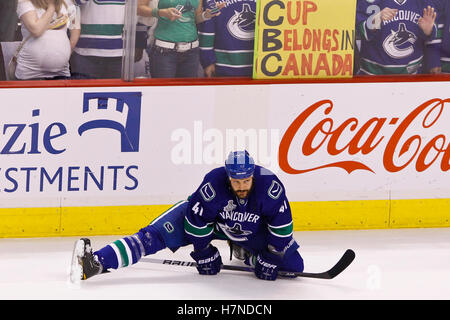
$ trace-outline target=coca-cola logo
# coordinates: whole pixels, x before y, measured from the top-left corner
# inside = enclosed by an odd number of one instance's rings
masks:
[[[424,136],[425,130],[435,126],[442,114],[446,105],[450,104],[450,99],[441,99],[435,98],[422,103],[403,118],[397,117],[373,117],[364,122],[355,117],[351,117],[337,124],[330,115],[334,107],[333,101],[327,99],[316,102],[300,113],[287,129],[279,145],[279,167],[288,174],[300,174],[331,167],[341,168],[350,174],[357,170],[363,170],[375,173],[374,168],[363,162],[354,159],[358,154],[358,159],[384,147],[382,151],[382,163],[386,171],[393,173],[414,165],[417,172],[422,172],[426,170],[440,159],[440,169],[447,172],[450,168],[450,148],[445,133],[439,133],[430,138]],[[349,160],[331,161],[325,161],[321,164],[303,168],[294,168],[288,160],[288,153],[292,152],[296,157],[307,157],[325,148],[329,156],[348,156]],[[313,113],[322,112],[324,117],[307,132],[304,129],[304,125]],[[302,141],[300,150],[291,148],[293,140],[300,137]],[[387,127],[395,127],[394,131],[387,134]],[[410,132],[414,123],[415,133]],[[345,130],[347,137],[342,138]]]

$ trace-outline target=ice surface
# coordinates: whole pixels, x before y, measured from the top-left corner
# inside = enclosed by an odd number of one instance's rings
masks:
[[[331,280],[299,278],[293,279],[279,279],[274,282],[258,280],[253,274],[224,270],[217,276],[200,276],[194,267],[171,266],[140,262],[132,266],[94,277],[75,285],[69,281],[69,274],[72,252],[77,237],[6,239],[0,239],[0,299],[137,299],[180,300],[215,299],[250,300],[361,299],[450,299],[450,228],[422,229],[319,231],[296,232],[295,236],[300,245],[300,250],[305,262],[305,272],[322,272],[333,266],[348,247],[357,252],[354,262],[342,274]],[[188,246],[173,253],[165,249],[152,257],[191,261],[189,254],[192,247]],[[122,237],[118,236],[90,236],[93,248],[98,249]],[[240,264],[237,260],[229,261],[229,251],[226,242],[215,241],[225,264]]]

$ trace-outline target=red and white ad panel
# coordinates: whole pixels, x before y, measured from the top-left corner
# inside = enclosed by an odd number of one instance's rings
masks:
[[[340,83],[156,86],[65,88],[18,88],[1,90],[0,197],[2,207],[84,206],[168,204],[185,198],[197,188],[207,171],[222,164],[229,150],[247,148],[258,163],[274,171],[284,183],[290,201],[368,200],[389,199],[448,198],[450,193],[449,175],[450,163],[450,92],[448,82],[395,82],[389,83]]]

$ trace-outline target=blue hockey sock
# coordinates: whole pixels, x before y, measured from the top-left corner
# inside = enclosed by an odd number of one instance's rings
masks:
[[[145,228],[135,234],[118,240],[93,253],[98,256],[99,260],[102,265],[104,270],[111,269],[116,269],[128,266],[136,263],[144,256],[155,253],[165,247],[156,231],[150,227]]]

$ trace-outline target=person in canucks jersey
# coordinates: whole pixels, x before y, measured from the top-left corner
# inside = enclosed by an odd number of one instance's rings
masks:
[[[97,79],[120,78],[122,70],[122,58],[124,50],[123,45],[123,33],[125,13],[125,6],[126,0],[74,0],[75,5],[79,6],[81,14],[81,34],[72,54],[71,60],[72,76],[75,79]]]
[[[361,39],[360,57],[358,74],[369,75],[398,74],[415,74],[423,72],[424,56],[425,47],[437,37],[437,28],[435,24],[436,14],[434,0],[357,0],[356,27]]]
[[[450,74],[450,0],[435,0],[437,15],[436,22],[438,30],[438,34],[437,38],[428,48],[426,56],[428,69],[433,74],[445,73]]]
[[[206,76],[211,77],[215,76],[222,77],[233,76],[237,77],[242,76],[250,77],[252,73],[256,8],[256,0],[242,0],[238,1],[232,0],[225,2],[225,6],[221,11],[221,15],[206,21],[198,25],[200,45],[200,61]],[[203,6],[207,7],[210,1],[203,0]]]
[[[203,275],[215,275],[221,271],[222,259],[219,251],[211,242],[219,239],[227,241],[234,257],[253,267],[256,277],[265,280],[276,280],[279,270],[294,272],[302,272],[304,268],[303,260],[298,251],[299,246],[293,236],[293,219],[284,186],[277,176],[263,167],[256,165],[247,151],[236,151],[230,153],[223,166],[208,172],[199,187],[187,200],[179,202],[138,232],[130,236],[118,240],[93,253],[89,238],[82,238],[76,242],[72,258],[71,281],[84,280],[108,270],[127,266],[136,263],[144,256],[153,254],[167,247],[174,252],[182,246],[193,245],[193,250],[190,254],[197,264],[197,271]]]

